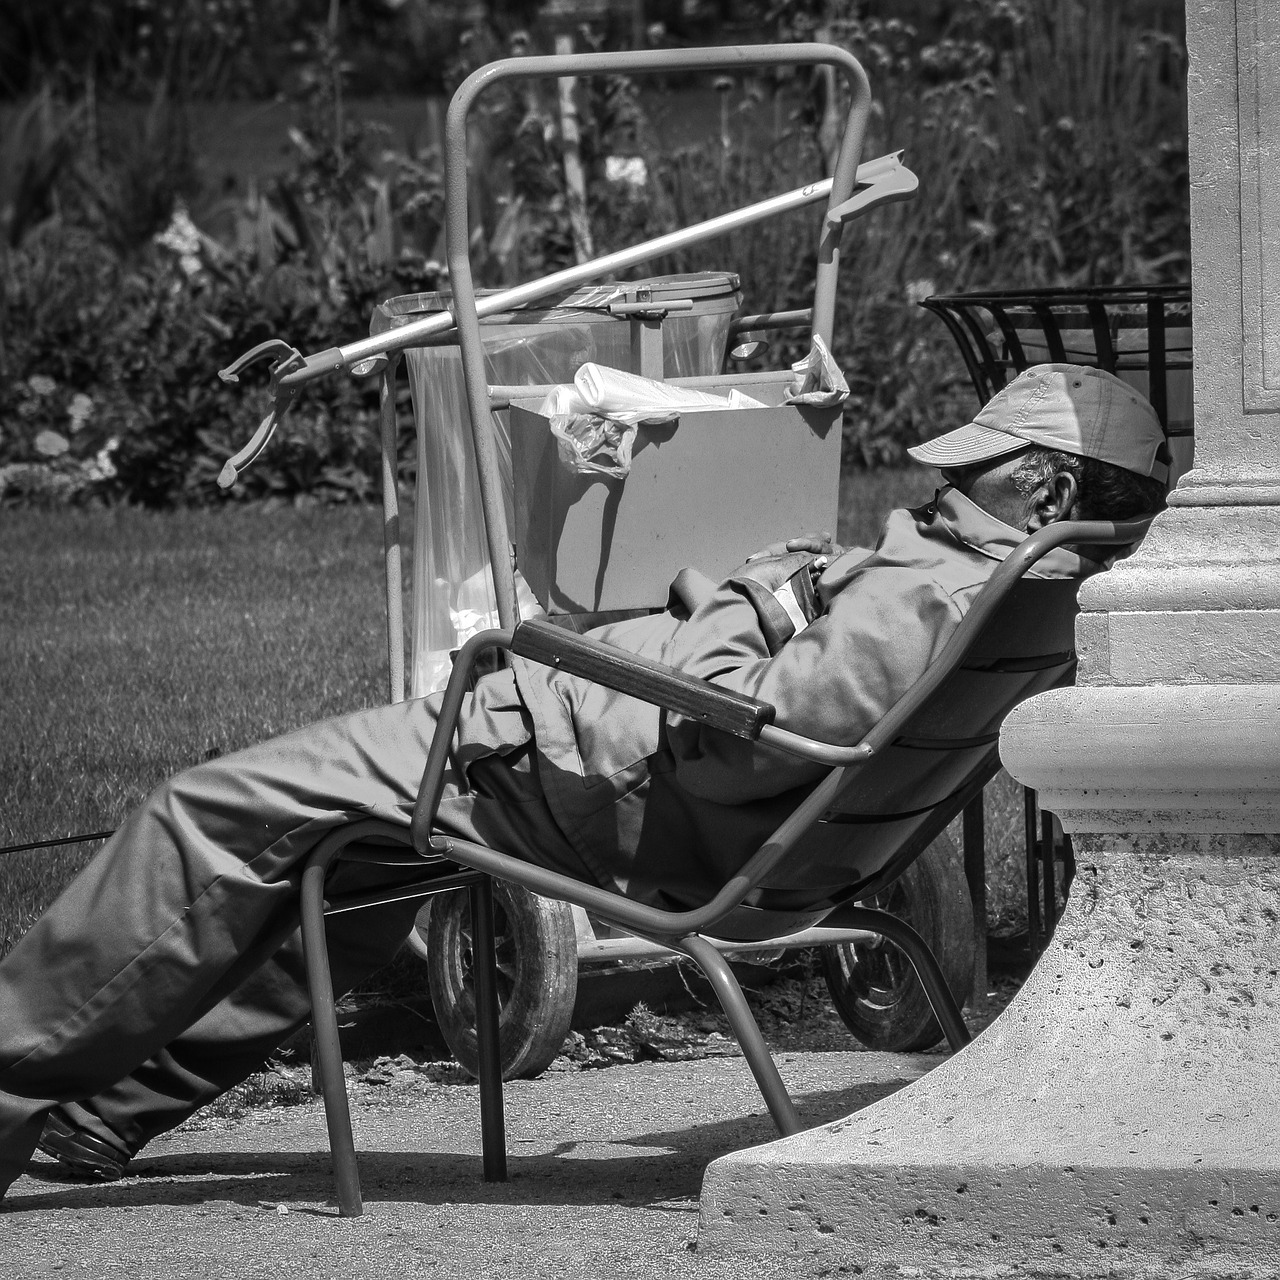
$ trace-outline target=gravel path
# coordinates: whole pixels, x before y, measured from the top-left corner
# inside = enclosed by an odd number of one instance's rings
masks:
[[[701,1174],[720,1155],[773,1139],[774,1127],[721,1014],[704,1006],[666,1017],[634,1003],[640,997],[659,1007],[662,988],[652,979],[646,989],[613,982],[583,1001],[608,1023],[572,1035],[563,1056],[540,1079],[509,1082],[505,1089],[509,1181],[496,1185],[482,1181],[477,1090],[457,1065],[443,1060],[443,1043],[419,1003],[361,1005],[344,1017],[350,1094],[366,1211],[361,1219],[337,1217],[322,1107],[311,1094],[303,1053],[250,1081],[181,1128],[147,1146],[123,1182],[92,1185],[70,1182],[41,1155],[13,1187],[0,1212],[0,1280],[72,1275],[99,1280],[266,1280],[294,1274],[337,1280],[470,1276],[506,1280],[648,1277],[701,1280],[833,1274],[796,1257],[775,1273],[754,1260],[699,1254],[696,1247]],[[894,1092],[942,1061],[943,1054],[885,1054],[858,1049],[811,974],[808,980],[774,979],[747,995],[806,1126],[831,1122]],[[1017,988],[1020,972],[1000,972],[982,1014],[965,1016],[975,1034],[1002,1009]]]
[[[552,1072],[505,1088],[510,1181],[488,1185],[481,1180],[476,1087],[446,1082],[424,1067],[383,1063],[380,1084],[354,1084],[354,1116],[367,1214],[360,1219],[340,1220],[333,1206],[322,1110],[316,1101],[213,1118],[158,1139],[136,1161],[129,1179],[92,1187],[59,1179],[57,1166],[40,1161],[13,1187],[0,1220],[0,1277],[78,1276],[115,1280],[270,1279],[293,1274],[349,1280],[467,1275],[492,1278],[653,1276],[704,1280],[765,1274],[754,1261],[698,1254],[695,1245],[701,1172],[717,1155],[769,1140],[774,1132],[741,1057],[624,1064],[601,1070]],[[939,1056],[840,1051],[779,1054],[779,1064],[807,1125],[828,1122],[893,1092],[941,1060]],[[793,1277],[813,1274],[798,1257],[784,1271]]]

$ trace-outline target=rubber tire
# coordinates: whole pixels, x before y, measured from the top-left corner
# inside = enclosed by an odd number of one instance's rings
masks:
[[[538,1075],[556,1058],[569,1032],[575,1004],[578,978],[576,929],[569,905],[545,899],[509,883],[495,881],[493,887],[498,988],[500,1005],[499,1034],[503,1080]],[[425,935],[430,997],[442,1035],[460,1065],[472,1076],[478,1076],[478,1042],[476,1033],[470,901],[467,889],[435,895],[419,914],[417,930]]]
[[[884,939],[869,945],[849,943],[821,948],[823,971],[836,1011],[857,1040],[870,1049],[887,1052],[917,1052],[932,1048],[944,1035],[910,960],[893,944]],[[972,907],[961,859],[949,837],[944,834],[932,843],[887,890],[861,903],[888,911],[910,923],[931,947],[955,998],[963,1007],[972,992],[975,958]]]

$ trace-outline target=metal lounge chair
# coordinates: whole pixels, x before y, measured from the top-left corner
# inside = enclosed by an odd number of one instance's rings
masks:
[[[892,915],[857,905],[892,882],[998,770],[997,738],[1001,721],[1018,701],[1073,678],[1077,580],[1026,577],[1027,571],[1051,548],[1064,545],[1129,545],[1142,538],[1148,522],[1057,522],[1027,539],[997,568],[934,663],[861,741],[848,747],[816,742],[774,724],[774,708],[538,619],[476,635],[463,647],[448,685],[410,829],[366,819],[334,832],[317,847],[303,873],[301,909],[319,1067],[341,1214],[359,1215],[362,1205],[324,936],[324,914],[468,884],[472,897],[484,1175],[490,1181],[506,1177],[490,876],[582,907],[611,924],[669,947],[697,962],[715,989],[780,1134],[795,1133],[801,1123],[733,973],[708,938],[771,940],[822,922],[880,933],[908,954],[954,1049],[969,1040],[959,1010],[927,946],[909,926]],[[494,648],[550,664],[720,729],[830,766],[830,771],[739,871],[703,906],[683,912],[659,909],[519,860],[497,849],[433,833],[452,733],[477,656]],[[325,903],[325,874],[340,857],[422,866],[421,882]]]

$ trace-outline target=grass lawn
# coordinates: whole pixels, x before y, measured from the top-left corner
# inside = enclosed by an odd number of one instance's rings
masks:
[[[157,513],[131,508],[0,512],[0,659],[9,731],[0,738],[0,846],[113,828],[156,782],[185,766],[326,716],[377,704],[387,697],[380,512],[377,508],[235,508]],[[7,950],[97,846],[90,844],[0,856],[0,952]],[[932,472],[853,472],[843,489],[839,539],[869,544],[886,510],[932,496]]]
[[[374,509],[236,509],[155,513],[132,509],[0,513],[0,649],[9,732],[0,739],[0,773],[5,801],[0,818],[0,845],[112,828],[153,785],[179,768],[331,714],[374,704],[386,698],[380,514]],[[0,865],[0,945],[7,949],[96,845],[6,855]]]

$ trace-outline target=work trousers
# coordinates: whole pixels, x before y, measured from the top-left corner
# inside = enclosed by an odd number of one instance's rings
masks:
[[[310,1017],[297,912],[302,866],[321,838],[343,824],[374,817],[407,828],[436,721],[438,700],[427,698],[337,718],[193,768],[162,785],[139,807],[0,965],[0,1194],[26,1166],[50,1106],[64,1103],[84,1125],[135,1150],[262,1066],[267,1055]],[[587,875],[551,816],[540,786],[527,718],[508,672],[482,683],[480,723],[491,730],[492,750],[468,762],[466,785],[456,767],[448,773],[437,827],[444,833],[492,845],[533,862],[581,876]],[[328,937],[336,990],[346,990],[390,959],[407,935],[419,903],[408,901],[341,915],[329,921]],[[346,888],[391,881],[403,871],[353,864],[339,870]]]

